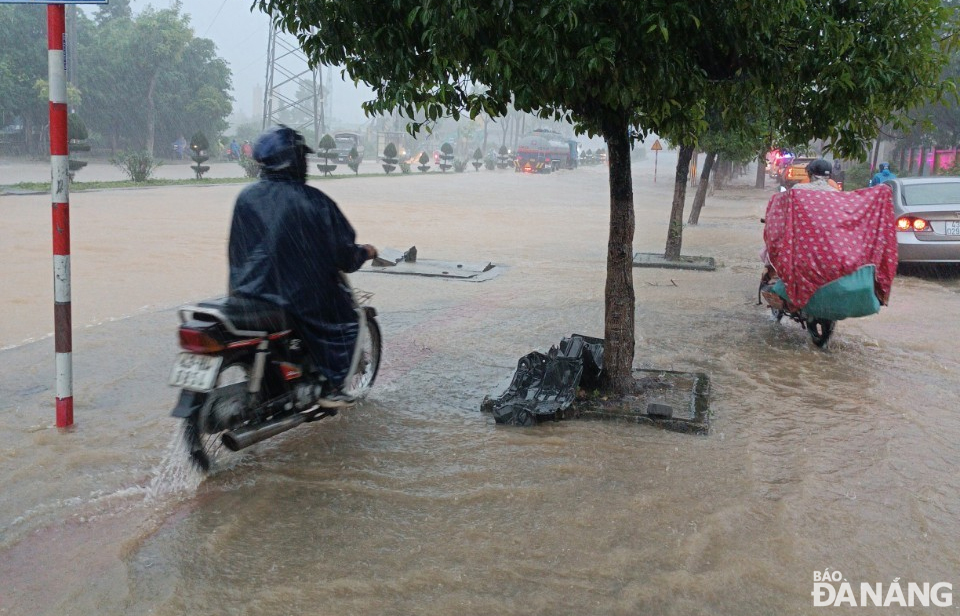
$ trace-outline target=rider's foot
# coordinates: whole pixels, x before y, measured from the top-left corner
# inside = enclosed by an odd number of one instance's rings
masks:
[[[322,408],[342,408],[356,403],[357,398],[343,391],[342,388],[337,388],[327,392],[318,400],[317,405]]]

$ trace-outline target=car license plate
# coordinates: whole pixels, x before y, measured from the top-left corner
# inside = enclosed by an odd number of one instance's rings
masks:
[[[205,355],[189,353],[180,353],[171,373],[169,383],[170,385],[197,392],[207,392],[213,389],[223,358],[219,356]]]
[[[945,235],[953,236],[960,236],[960,221],[946,221]]]

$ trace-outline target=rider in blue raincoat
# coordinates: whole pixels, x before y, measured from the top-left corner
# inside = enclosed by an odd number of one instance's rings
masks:
[[[330,384],[334,397],[347,374],[359,328],[350,293],[342,284],[340,272],[352,273],[378,254],[374,246],[355,244],[355,231],[334,202],[320,190],[307,185],[307,153],[312,152],[298,132],[284,125],[265,131],[254,144],[253,157],[261,166],[260,179],[242,190],[235,203],[228,247],[231,294],[267,301],[285,309],[292,318],[310,353],[314,367]]]
[[[879,185],[890,179],[895,179],[897,176],[890,169],[889,163],[885,162],[881,162],[878,167],[879,171],[873,176],[868,185],[870,187]]]

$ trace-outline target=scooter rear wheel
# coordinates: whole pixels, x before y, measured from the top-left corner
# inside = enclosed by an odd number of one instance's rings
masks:
[[[189,457],[194,466],[205,474],[227,465],[229,459],[238,455],[225,447],[221,439],[223,432],[240,424],[244,415],[244,410],[248,407],[250,394],[244,390],[228,397],[220,397],[211,404],[209,410],[201,415],[202,408],[185,419],[183,425],[183,434]],[[250,368],[244,363],[233,363],[221,368],[216,381],[217,388],[238,383],[245,383],[249,380]]]
[[[835,321],[823,319],[813,319],[807,322],[807,328],[813,342],[818,348],[823,348],[829,340],[833,332],[835,325]]]

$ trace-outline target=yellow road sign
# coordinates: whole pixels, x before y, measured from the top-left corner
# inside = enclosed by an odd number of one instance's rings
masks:
[[[658,151],[662,150],[662,146],[658,138],[653,144],[650,149],[654,151]]]

